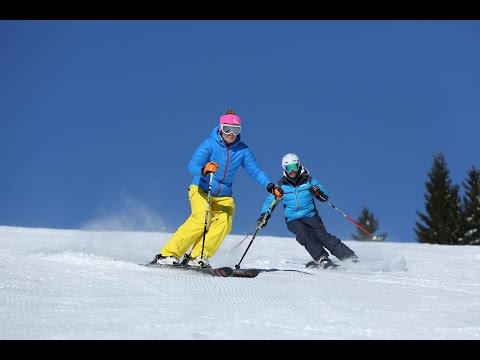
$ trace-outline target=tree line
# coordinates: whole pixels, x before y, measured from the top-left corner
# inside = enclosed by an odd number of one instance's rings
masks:
[[[443,155],[439,153],[434,156],[432,168],[428,174],[428,179],[426,183],[425,204],[426,214],[416,211],[421,221],[417,221],[415,231],[418,242],[423,243],[457,245],[480,245],[480,171],[473,166],[468,170],[466,179],[462,183],[464,190],[464,196],[460,197],[460,186],[452,183],[447,165]]]
[[[425,213],[416,210],[420,220],[415,222],[415,231],[418,242],[423,243],[455,245],[480,245],[480,171],[473,166],[468,170],[466,178],[462,183],[464,191],[463,197],[460,196],[460,186],[452,183],[448,167],[442,153],[434,154],[432,169],[428,173],[428,179],[425,184],[426,188],[425,198]],[[373,235],[380,227],[379,221],[368,208],[364,207],[361,212],[357,222]],[[354,240],[365,241],[373,239],[359,229],[357,234],[351,234]],[[387,236],[386,232],[379,235],[384,240]]]

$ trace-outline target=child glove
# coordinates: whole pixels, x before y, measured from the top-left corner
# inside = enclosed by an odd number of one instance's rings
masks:
[[[311,188],[311,191],[316,198],[320,201],[322,202],[326,202],[328,200],[329,196],[324,193],[317,185],[313,185]]]
[[[258,228],[262,228],[266,226],[268,222],[269,217],[270,219],[271,213],[269,212],[265,212],[267,213],[262,213],[258,220],[257,221],[257,226]]]
[[[283,189],[280,188],[276,186],[272,183],[269,183],[267,187],[267,191],[271,193],[275,196],[275,200],[279,201],[280,200],[283,198],[284,193]]]

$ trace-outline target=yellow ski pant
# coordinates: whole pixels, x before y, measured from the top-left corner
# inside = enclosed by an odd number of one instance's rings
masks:
[[[189,200],[191,204],[191,214],[187,220],[181,225],[164,246],[159,253],[164,256],[174,256],[179,260],[193,244],[193,246],[190,256],[194,258],[201,255],[207,207],[207,198],[208,194],[194,185],[190,185],[188,190]],[[213,256],[223,241],[227,234],[232,230],[233,218],[235,210],[235,204],[232,197],[218,197],[210,196],[210,209],[207,224],[203,255],[208,258]]]

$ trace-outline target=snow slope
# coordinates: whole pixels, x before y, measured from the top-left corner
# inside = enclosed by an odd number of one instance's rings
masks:
[[[0,339],[264,339],[379,339],[480,339],[480,246],[446,246],[409,243],[384,243],[345,241],[360,257],[360,264],[344,263],[335,271],[305,269],[302,264],[310,260],[308,253],[292,238],[264,237],[259,233],[241,263],[242,267],[255,267],[265,270],[255,279],[231,278],[214,278],[195,273],[172,269],[153,269],[137,265],[150,261],[167,240],[170,234],[153,232],[110,232],[25,228],[0,226]],[[229,235],[211,262],[215,266],[233,266],[238,263],[251,239],[246,239],[235,251],[231,252],[244,236]]]

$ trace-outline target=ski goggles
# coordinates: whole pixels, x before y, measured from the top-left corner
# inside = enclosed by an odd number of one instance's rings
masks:
[[[241,126],[235,125],[222,124],[221,126],[221,130],[224,134],[228,135],[232,134],[237,135],[239,135],[241,131]]]
[[[294,163],[286,165],[285,164],[284,168],[286,172],[297,171],[299,170],[300,166],[298,163]]]

